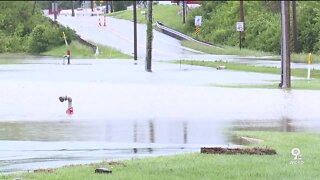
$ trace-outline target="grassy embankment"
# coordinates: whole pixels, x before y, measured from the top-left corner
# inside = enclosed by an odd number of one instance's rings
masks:
[[[223,179],[312,179],[316,179],[319,177],[320,159],[320,151],[317,150],[320,148],[320,135],[316,133],[296,133],[291,132],[287,133],[277,132],[253,132],[248,131],[242,132],[234,132],[238,136],[243,136],[252,137],[264,140],[261,144],[249,145],[257,147],[268,147],[276,149],[278,155],[213,155],[194,153],[180,155],[160,157],[121,161],[117,163],[110,163],[106,162],[88,165],[70,166],[54,169],[53,172],[27,173],[2,176],[0,174],[0,179],[9,180],[18,177],[22,178],[26,180],[31,179],[40,180],[44,179],[49,180],[58,179],[71,180],[76,179],[81,180],[89,179],[93,180],[104,179],[131,179],[135,180],[146,179]],[[299,148],[302,156],[302,161],[296,164],[291,153],[292,148]],[[113,169],[112,174],[95,174],[94,172],[97,167],[108,167]]]
[[[164,23],[164,24],[177,30],[182,31],[183,28],[182,19],[181,15],[178,15],[178,11],[181,10],[181,7],[174,5],[154,5],[153,8],[153,22],[159,21]],[[124,19],[133,21],[133,14],[132,10],[125,10],[123,11],[119,11],[114,13],[108,14],[108,16],[112,16],[120,19]],[[137,22],[145,24],[146,20],[145,16],[141,13],[142,11],[147,12],[147,8],[138,8],[137,11]]]
[[[271,58],[275,60],[280,59],[280,55],[269,52],[265,52],[243,48],[240,51],[239,47],[234,47],[228,46],[218,45],[217,44],[218,48],[207,46],[193,42],[189,41],[182,41],[181,44],[186,47],[193,49],[210,54],[230,55],[251,56],[276,56]],[[182,32],[184,27],[182,23],[182,19],[181,15],[178,15],[178,11],[181,10],[181,7],[174,5],[154,5],[153,8],[154,22],[159,21],[172,28]],[[122,11],[116,12],[107,15],[112,16],[117,18],[129,20],[133,20],[133,14],[132,10],[126,10]],[[306,63],[308,55],[307,53],[296,54],[292,53],[291,58],[292,62],[297,62]],[[143,8],[138,8],[137,13],[137,21],[140,23],[146,23],[145,17],[141,14],[141,10],[146,12],[147,9]],[[320,62],[320,56],[315,54],[314,53],[313,58],[313,62]],[[270,58],[267,59],[270,60]]]
[[[100,59],[111,58],[120,58],[118,59],[125,58],[130,58],[130,56],[122,53],[119,51],[109,47],[101,45],[97,45],[99,50],[99,55],[95,56],[95,53],[92,48],[89,47],[84,45],[77,41],[74,41],[67,47],[64,45],[61,46],[50,50],[44,53],[42,53],[42,55],[58,57],[61,57],[66,54],[66,53],[67,48],[70,49],[72,58],[96,58]]]
[[[227,62],[223,61],[216,61],[212,62],[208,61],[197,61],[183,60],[181,61],[175,61],[175,63],[187,64],[192,65],[202,66],[215,68],[219,66],[224,66],[229,70],[252,72],[263,73],[278,74],[280,80],[280,76],[281,70],[282,69],[274,67],[256,66],[255,66],[243,64]],[[320,70],[312,69],[311,72],[311,79],[309,80],[306,79],[292,80],[292,89],[302,89],[319,90],[320,88]],[[259,85],[255,86],[251,85],[250,86],[246,85],[228,85],[224,86],[218,85],[213,85],[215,86],[224,87],[247,88],[278,88],[278,86],[279,82],[274,82],[273,84],[267,85]],[[291,69],[291,76],[306,78],[307,76],[307,70],[305,69]]]
[[[193,42],[185,40],[181,42],[183,46],[203,52],[210,54],[229,55],[251,56],[274,56],[271,58],[266,59],[269,60],[277,60],[281,59],[281,56],[269,52],[265,52],[247,49],[245,48],[240,49],[239,47],[222,46],[218,46],[222,48],[220,48],[207,46]],[[292,55],[291,53],[291,62],[302,63],[307,63],[308,59],[308,54],[306,53],[297,54],[293,53]],[[320,56],[316,54],[312,55],[313,62],[318,63],[320,62]],[[259,59],[261,58],[256,58]]]
[[[17,53],[1,53],[0,55],[0,59],[13,58],[24,58],[29,57],[31,58],[35,56],[45,56],[60,57],[62,58],[66,53],[67,49],[70,49],[72,58],[86,58],[107,59],[120,59],[131,58],[131,56],[124,54],[119,51],[109,47],[101,45],[98,45],[99,51],[100,54],[96,56],[95,53],[92,48],[89,47],[82,44],[78,41],[75,40],[67,47],[64,45],[54,48],[46,52],[39,54]],[[9,60],[7,61],[0,61],[0,64],[5,64],[18,63],[16,62],[12,62]]]

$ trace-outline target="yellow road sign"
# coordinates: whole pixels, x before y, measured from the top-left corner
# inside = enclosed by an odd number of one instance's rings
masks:
[[[200,26],[195,26],[195,33],[196,35],[200,34],[200,29],[201,31]]]

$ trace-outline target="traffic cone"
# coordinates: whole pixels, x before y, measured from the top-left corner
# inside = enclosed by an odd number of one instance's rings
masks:
[[[104,16],[104,27],[106,27],[106,16]]]

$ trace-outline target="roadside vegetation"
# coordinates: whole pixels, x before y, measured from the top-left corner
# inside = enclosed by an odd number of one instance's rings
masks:
[[[274,67],[258,66],[250,65],[239,63],[230,62],[219,60],[221,61],[196,61],[186,60],[182,60],[181,61],[177,61],[173,62],[179,64],[184,64],[200,66],[216,68],[220,66],[224,66],[226,69],[230,70],[261,73],[278,74],[280,79],[281,70],[280,68]],[[310,80],[304,79],[302,79],[292,80],[291,88],[294,89],[302,89],[319,90],[320,88],[320,70],[315,69],[311,69],[311,73]],[[222,87],[247,88],[278,88],[278,86],[279,82],[275,82],[269,85],[255,85],[257,86],[251,85],[213,85],[216,86]],[[296,68],[298,69],[291,69],[291,76],[299,77],[303,78],[307,78],[307,69],[300,69]]]
[[[44,52],[60,45],[64,44],[63,32],[66,34],[68,43],[75,39],[75,32],[71,29],[60,26],[58,24],[54,23],[48,18],[42,15],[42,11],[34,1],[4,1],[0,3],[0,42],[0,53],[28,53],[37,55],[38,54]]]
[[[225,55],[231,55],[250,56],[271,56],[275,54],[271,53],[265,52],[244,48],[240,49],[239,47],[231,46],[225,46],[225,45],[213,47],[212,46],[208,46],[194,42],[186,40],[184,40],[180,43],[184,46],[193,49],[210,54]]]
[[[235,26],[236,22],[239,21],[239,1],[202,1],[200,8],[191,9],[188,14],[186,24],[182,24],[181,6],[173,5],[154,5],[154,21],[160,21],[165,25],[189,35],[195,38],[215,45],[223,49],[217,49],[210,47],[204,47],[199,44],[193,44],[190,42],[182,42],[183,45],[203,52],[214,54],[240,55],[247,56],[280,55],[281,48],[280,37],[281,39],[280,7],[280,3],[273,1],[244,1],[245,27],[245,37],[242,44],[243,48],[240,52],[239,47],[239,32],[236,31]],[[320,34],[318,33],[320,29],[320,12],[315,7],[320,6],[320,1],[297,1],[297,8],[298,39],[299,45],[298,53],[293,53],[291,58],[295,62],[305,62],[309,52],[313,54],[314,62],[320,62]],[[127,10],[109,14],[112,16],[129,20],[133,19],[132,10]],[[194,21],[194,16],[202,16],[201,34],[195,36],[194,29],[195,31]],[[138,22],[145,23],[145,19],[140,11],[147,11],[143,8],[139,8],[137,12]],[[293,39],[291,42],[291,51],[293,52]]]
[[[319,159],[320,155],[319,148],[320,135],[316,133],[288,132],[272,132],[238,131],[233,134],[238,137],[245,136],[264,140],[261,144],[252,144],[248,147],[269,147],[275,149],[277,153],[276,155],[226,155],[208,154],[192,153],[179,155],[139,159],[114,162],[104,162],[96,164],[72,166],[68,166],[48,171],[44,171],[37,173],[29,173],[6,175],[0,175],[0,179],[11,180],[15,178],[32,179],[44,179],[48,180],[59,179],[64,179],[68,180],[75,179],[90,179],[94,180],[105,179],[137,179],[193,179],[307,179],[317,179],[319,173],[320,163]],[[95,168],[104,167],[112,168],[112,174],[94,174]],[[299,148],[302,157],[299,161],[295,161],[291,153],[292,148]]]
[[[71,53],[71,57],[74,58],[96,58],[101,59],[116,58],[123,59],[127,58],[131,58],[131,56],[125,54],[115,49],[99,44],[96,46],[98,46],[99,54],[95,56],[95,50],[87,46],[82,44],[79,41],[75,40],[67,47],[66,45],[62,45],[58,47],[52,49],[46,52],[40,54],[43,55],[48,56],[61,57],[67,53],[65,52],[69,49]]]
[[[182,31],[183,29],[182,19],[181,15],[178,14],[181,9],[181,7],[174,5],[154,5],[153,8],[153,22],[157,21],[162,22],[166,25],[174,29]],[[117,18],[129,20],[133,21],[133,10],[122,10],[124,11],[120,11],[109,14],[106,15],[111,16],[112,16]],[[146,24],[146,18],[147,8],[141,7],[142,8],[137,8],[137,22],[140,23]]]
[[[269,56],[271,57],[267,59],[269,60],[280,60],[281,56],[270,52],[266,52],[255,50],[244,48],[240,49],[239,47],[223,45],[219,47],[215,47],[203,45],[198,43],[185,40],[184,40],[180,42],[183,46],[203,52],[210,54],[223,55],[229,55],[250,56],[256,56],[256,59],[262,59],[261,56]],[[307,63],[308,61],[308,54],[306,53],[302,53],[298,54],[295,53],[291,54],[291,62],[300,63]],[[320,61],[320,56],[317,54],[312,54],[312,62],[315,63],[319,63]]]

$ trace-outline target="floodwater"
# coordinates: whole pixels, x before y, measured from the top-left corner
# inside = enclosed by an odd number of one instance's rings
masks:
[[[32,170],[38,168],[55,167],[63,165],[96,162],[104,160],[128,159],[146,156],[154,156],[190,152],[199,152],[201,146],[231,146],[238,142],[230,135],[230,130],[244,130],[293,131],[320,131],[319,117],[320,97],[320,91],[296,90],[289,91],[278,89],[247,89],[225,88],[216,87],[210,85],[265,84],[279,80],[279,76],[266,74],[239,72],[202,67],[154,62],[152,73],[144,72],[144,62],[138,60],[138,65],[133,65],[133,60],[72,60],[70,65],[62,65],[62,59],[46,58],[33,58],[22,60],[25,64],[0,64],[0,173]],[[61,103],[57,97],[66,95],[73,98],[74,116],[66,116],[67,103]],[[10,60],[20,62],[22,59]]]

